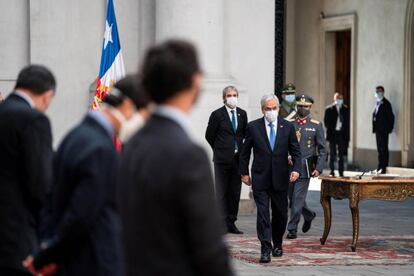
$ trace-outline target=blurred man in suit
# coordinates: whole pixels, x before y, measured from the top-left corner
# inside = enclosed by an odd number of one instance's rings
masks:
[[[224,106],[214,111],[210,116],[206,132],[205,137],[213,150],[213,158],[214,164],[216,196],[222,208],[224,216],[224,221],[227,228],[227,232],[235,234],[244,234],[235,225],[238,213],[241,189],[241,184],[239,170],[239,153],[242,146],[247,124],[247,113],[242,109],[237,106],[237,100],[239,96],[237,89],[233,86],[226,86],[223,91],[223,98]]]
[[[277,97],[273,94],[262,96],[261,103],[263,117],[248,123],[247,132],[240,159],[240,168],[243,182],[247,184],[252,183],[253,194],[257,207],[257,231],[258,237],[261,243],[261,253],[260,262],[265,263],[270,262],[271,259],[270,254],[277,258],[283,255],[282,241],[286,228],[287,218],[288,200],[287,195],[289,183],[297,180],[299,176],[301,156],[300,149],[295,133],[295,128],[290,122],[278,117],[279,103]],[[252,176],[250,180],[248,167],[252,148],[254,157],[251,170]],[[291,159],[293,166],[289,175],[288,155],[291,154]],[[272,220],[270,217],[269,202],[271,203],[272,213]]]
[[[28,255],[38,250],[38,240],[37,231],[40,210],[44,203],[47,192],[52,182],[52,138],[49,120],[44,114],[54,96],[56,84],[54,76],[47,68],[37,65],[28,65],[19,73],[14,90],[10,95],[0,106],[0,184],[0,275],[29,275],[23,267],[22,262]]]
[[[58,275],[75,275],[79,276],[100,275],[124,275],[121,240],[120,220],[115,201],[115,178],[117,166],[117,155],[113,142],[114,136],[123,137],[131,136],[127,132],[134,130],[125,127],[134,116],[141,97],[132,82],[136,77],[119,80],[112,90],[105,98],[102,108],[97,111],[90,111],[81,123],[68,133],[60,145],[55,158],[55,181],[50,200],[45,236],[42,242],[42,250],[35,257],[33,262],[26,263],[29,270],[36,271],[51,263],[56,263],[58,268]]]
[[[378,161],[377,172],[384,174],[386,173],[386,167],[388,166],[389,158],[388,142],[389,136],[393,129],[394,123],[394,116],[390,102],[384,97],[385,89],[381,86],[377,86],[375,96],[377,101],[374,109],[372,123],[373,121],[373,132],[376,136],[377,147],[378,153]]]
[[[350,138],[349,111],[348,106],[344,104],[343,95],[339,93],[334,93],[334,102],[325,109],[324,121],[326,129],[326,140],[329,141],[330,157],[329,163],[330,167],[330,175],[335,176],[334,172],[335,168],[336,157],[338,156],[338,168],[339,176],[343,176],[344,170],[344,156],[346,156]]]
[[[230,267],[226,247],[222,239],[221,223],[214,195],[213,181],[207,156],[204,150],[191,140],[189,130],[189,115],[199,95],[202,77],[195,48],[187,42],[178,40],[170,40],[149,49],[143,63],[142,72],[144,87],[150,97],[158,106],[143,129],[135,135],[127,145],[121,163],[118,190],[118,198],[124,229],[123,235],[128,275],[232,275]]]

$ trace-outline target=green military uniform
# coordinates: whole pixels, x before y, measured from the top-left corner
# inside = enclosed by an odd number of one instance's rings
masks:
[[[291,201],[291,211],[290,218],[287,229],[290,231],[297,232],[297,226],[300,220],[300,216],[303,215],[305,221],[310,222],[315,217],[315,213],[309,209],[306,203],[306,197],[310,180],[313,171],[316,170],[321,173],[323,171],[326,155],[326,144],[323,126],[321,122],[313,119],[309,115],[303,118],[298,115],[293,119],[289,120],[293,123],[296,131],[296,137],[300,145],[302,158],[302,164],[299,179],[294,183],[290,185],[289,193],[289,197]],[[296,98],[296,105],[312,105],[313,99],[305,95],[301,95]]]
[[[295,102],[292,98],[293,102],[289,102],[283,99],[280,105],[279,116],[286,119],[287,120],[293,119],[296,115],[296,110]],[[296,92],[296,88],[295,87],[292,83],[288,83],[283,89],[282,91],[282,95],[292,95],[294,96]]]

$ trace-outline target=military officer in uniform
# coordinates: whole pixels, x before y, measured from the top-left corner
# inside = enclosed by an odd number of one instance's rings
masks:
[[[294,85],[292,83],[288,83],[283,89],[281,94],[282,100],[280,106],[279,116],[286,119],[287,120],[293,119],[296,115],[295,98],[296,89]]]
[[[309,183],[311,177],[318,177],[321,173],[324,167],[324,162],[326,157],[326,153],[324,131],[322,123],[316,120],[311,118],[310,113],[311,107],[314,102],[311,97],[305,95],[301,95],[296,97],[297,116],[293,119],[288,120],[294,124],[297,139],[300,145],[302,159],[300,171],[300,176],[298,180],[290,185],[290,191],[291,207],[290,218],[287,229],[288,229],[287,239],[293,239],[297,238],[297,228],[302,214],[304,218],[302,230],[305,233],[309,231],[312,221],[316,216],[315,212],[308,208],[306,203],[306,199]]]

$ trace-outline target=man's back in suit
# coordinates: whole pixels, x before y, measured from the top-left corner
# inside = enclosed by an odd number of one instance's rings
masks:
[[[225,246],[221,241],[218,216],[214,200],[212,178],[205,152],[191,141],[185,132],[176,122],[159,115],[153,115],[144,128],[131,141],[125,149],[120,171],[119,192],[124,229],[124,238],[127,260],[131,264],[127,275],[227,275],[228,264]],[[168,132],[168,140],[164,137]]]
[[[115,208],[115,174],[117,155],[110,135],[104,127],[97,122],[95,113],[94,117],[89,115],[65,137],[58,149],[55,159],[55,184],[52,191],[47,222],[47,232],[44,238],[46,242],[50,242],[47,249],[41,252],[35,259],[35,267],[41,267],[50,263],[58,263],[61,275],[123,275],[121,262],[120,227],[119,216]]]
[[[0,158],[0,177],[1,181],[0,190],[0,267],[9,266],[20,269],[22,260],[38,248],[38,241],[36,233],[39,211],[44,202],[48,186],[51,184],[52,152],[51,145],[52,141],[49,121],[43,114],[33,109],[19,96],[11,94],[0,107],[0,127],[1,131],[0,142],[1,153]]]
[[[193,143],[187,134],[190,123],[188,117],[200,93],[202,78],[196,50],[190,43],[180,40],[170,40],[149,49],[144,59],[142,70],[142,83],[149,96],[158,106],[155,112],[142,130],[135,135],[125,148],[121,161],[117,195],[123,224],[123,235],[128,275],[232,275],[226,249],[221,236],[221,226],[213,192],[213,182],[206,154],[201,148]]]
[[[16,81],[15,90],[0,106],[0,195],[0,275],[23,275],[27,272],[22,266],[22,261],[29,255],[38,250],[39,244],[37,234],[37,229],[39,221],[39,213],[44,203],[46,195],[52,181],[52,138],[49,120],[43,113],[48,107],[54,94],[55,82],[53,74],[45,67],[38,65],[29,65],[21,70]]]

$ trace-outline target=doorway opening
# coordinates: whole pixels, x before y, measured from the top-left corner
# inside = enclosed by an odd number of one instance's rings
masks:
[[[355,114],[355,63],[356,57],[355,53],[356,37],[356,14],[349,14],[351,15],[335,16],[321,19],[320,30],[320,87],[319,96],[321,100],[319,108],[320,114],[324,114],[325,107],[332,103],[335,91],[344,95],[344,103],[350,108],[350,138],[347,157],[348,163],[352,165],[355,152],[356,141]]]

